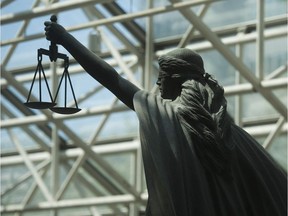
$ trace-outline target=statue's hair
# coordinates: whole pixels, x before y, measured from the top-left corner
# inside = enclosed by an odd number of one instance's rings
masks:
[[[183,77],[190,78],[197,78],[202,77],[205,72],[204,71],[203,64],[200,66],[192,62],[188,62],[182,59],[176,58],[172,56],[166,55],[159,57],[158,62],[160,66],[160,69],[169,76],[173,78],[179,78]]]
[[[195,148],[195,150],[203,166],[209,170],[221,174],[225,173],[226,175],[229,168],[229,149],[225,142],[229,134],[229,125],[228,121],[229,117],[226,111],[227,104],[224,95],[224,90],[217,82],[217,81],[207,74],[207,77],[200,80],[190,79],[186,81],[182,84],[182,90],[180,98],[180,104],[177,111],[177,115],[182,125],[186,130]]]
[[[190,68],[190,74],[191,72],[191,67],[194,71],[195,68],[199,73],[204,73],[204,63],[202,57],[197,53],[189,49],[185,48],[178,48],[165,54],[159,57],[158,60],[159,64],[161,68],[171,69],[170,71],[175,74],[175,69],[177,70],[181,68],[181,69]]]
[[[182,83],[182,89],[180,97],[180,103],[176,112],[181,124],[193,145],[195,148],[196,153],[204,167],[208,170],[219,174],[228,173],[229,167],[229,149],[225,142],[229,134],[230,124],[228,121],[229,117],[226,111],[227,104],[224,95],[224,90],[215,79],[205,72],[204,65],[202,58],[200,55],[193,51],[185,48],[181,48],[172,51],[158,58],[158,61],[163,74],[172,78],[177,82]]]

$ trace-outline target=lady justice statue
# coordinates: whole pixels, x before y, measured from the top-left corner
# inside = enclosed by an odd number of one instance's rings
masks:
[[[146,211],[146,216],[261,216],[285,216],[287,213],[286,209],[287,175],[252,137],[233,123],[226,111],[226,102],[223,88],[204,70],[204,66],[201,56],[189,49],[177,49],[164,55],[159,58],[160,71],[157,83],[162,95],[157,95],[141,90],[132,83],[122,77],[108,64],[85,47],[64,29],[61,25],[46,21],[45,26],[46,36],[48,40],[61,45],[77,60],[87,73],[109,90],[131,109],[135,111],[139,119],[141,142],[147,187],[149,196]]]

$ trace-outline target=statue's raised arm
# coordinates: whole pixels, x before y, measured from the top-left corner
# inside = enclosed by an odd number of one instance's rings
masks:
[[[75,59],[84,69],[88,73],[96,80],[109,90],[118,98],[131,109],[134,110],[133,101],[134,94],[140,89],[132,83],[122,77],[116,72],[114,68],[88,49],[70,34],[59,24],[48,21],[44,23],[45,27],[45,34],[47,39],[55,43],[63,46]]]

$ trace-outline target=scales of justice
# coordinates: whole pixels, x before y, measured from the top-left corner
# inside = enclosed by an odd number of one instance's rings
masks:
[[[42,48],[38,49],[38,63],[36,69],[28,95],[27,101],[23,104],[30,108],[37,109],[49,109],[54,112],[61,114],[73,114],[78,112],[82,109],[79,109],[69,74],[68,70],[69,64],[69,59],[67,55],[58,52],[58,48],[55,43],[51,42],[48,50]],[[56,62],[57,59],[64,59],[64,70],[62,75],[54,98],[52,96],[42,64],[42,56],[44,55],[49,56],[50,62]],[[39,101],[31,102],[30,99],[31,94],[35,81],[37,75],[38,75],[39,87]],[[56,102],[63,79],[64,79],[64,107],[58,107]],[[47,102],[42,101],[42,75],[48,91],[51,101]],[[69,84],[73,97],[76,107],[67,107],[67,85]],[[57,21],[57,17],[53,14],[50,19],[52,23]]]

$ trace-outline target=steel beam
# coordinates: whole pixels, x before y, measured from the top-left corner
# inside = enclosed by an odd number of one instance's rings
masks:
[[[191,38],[195,32],[196,29],[195,29],[193,25],[190,25],[189,27],[184,34],[179,43],[177,47],[180,48],[182,48],[186,46]],[[204,6],[203,4],[199,10],[197,15],[201,18],[205,15],[206,12],[209,7],[209,4],[205,4]]]
[[[0,3],[0,8],[3,8],[13,2],[15,0],[2,0]]]
[[[260,137],[269,135],[272,132],[270,131],[274,131],[280,126],[278,126],[275,124],[271,124],[267,125],[263,125],[248,127],[244,127],[243,129],[248,132],[248,133],[254,137]],[[288,124],[286,121],[283,126],[281,128],[281,133],[284,133],[282,134],[287,135],[288,129]],[[279,122],[278,123],[279,125]]]
[[[154,17],[150,16],[146,18],[146,29],[145,48],[145,57],[144,70],[142,76],[144,89],[145,89],[149,91],[151,87],[151,75],[153,70],[154,50],[154,37],[153,22],[153,18]],[[147,3],[147,9],[151,9],[153,6],[153,0],[148,0]]]
[[[8,128],[16,126],[23,126],[31,124],[42,124],[51,121],[59,122],[59,120],[63,120],[75,118],[85,117],[89,116],[100,115],[113,112],[113,113],[125,111],[131,111],[125,106],[118,106],[114,108],[108,105],[105,105],[105,106],[86,109],[82,109],[79,113],[75,114],[72,116],[65,116],[58,114],[50,114],[53,115],[53,121],[52,118],[48,118],[46,115],[42,114],[34,116],[29,116],[18,118],[11,119],[2,121],[0,126],[4,129],[4,128]]]
[[[287,65],[282,65],[280,66],[264,78],[266,79],[264,80],[269,80],[279,76],[285,72],[287,71],[288,65],[286,64]]]
[[[242,125],[242,101],[243,103],[242,96],[240,95],[235,95],[235,112],[234,116],[235,122],[237,125],[241,127]],[[239,59],[243,60],[243,49],[242,44],[238,43],[239,44],[236,44],[235,50],[236,54]],[[240,72],[236,71],[235,76],[235,84],[237,85],[241,84],[242,80],[242,78],[239,73]],[[239,32],[238,35],[238,37],[242,37],[244,34],[244,32]]]
[[[249,83],[243,83],[241,84],[228,86],[224,86],[225,94],[227,96],[235,95],[240,94],[252,93],[255,92],[255,89],[253,85]],[[264,80],[260,83],[263,88],[271,90],[280,88],[287,89],[288,82],[288,78],[276,78],[278,79],[268,80]]]
[[[265,140],[263,144],[263,146],[266,150],[267,149],[271,146],[273,141],[281,131],[282,128],[285,122],[285,119],[282,117],[280,117],[276,124],[276,125],[275,129],[270,132],[268,136]]]
[[[265,29],[264,22],[264,18],[265,16],[264,11],[264,7],[265,5],[263,0],[257,0],[257,13],[256,11],[257,17],[257,25],[256,29],[257,31],[256,50],[256,75],[259,80],[262,80],[264,76],[264,52],[264,27]]]
[[[0,208],[0,212],[3,213],[13,213],[21,211],[22,212],[32,211],[47,210],[51,210],[69,208],[85,207],[94,206],[112,205],[123,204],[131,203],[136,201],[134,196],[130,194],[125,194],[121,195],[107,196],[100,197],[96,197],[77,199],[61,200],[53,203],[47,202],[39,202],[37,205],[33,206],[25,206],[17,204],[13,205],[14,204],[2,206]]]

